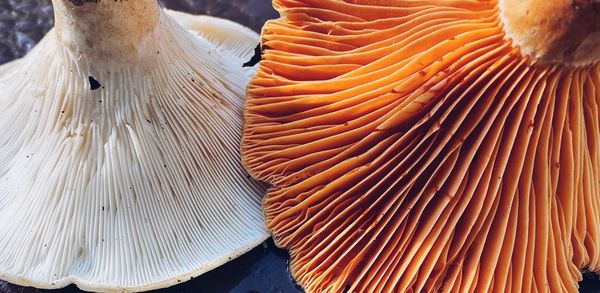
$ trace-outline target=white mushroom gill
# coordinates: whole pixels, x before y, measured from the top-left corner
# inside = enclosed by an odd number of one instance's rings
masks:
[[[170,286],[201,274],[244,253],[267,238],[260,203],[264,187],[250,179],[243,170],[239,153],[244,91],[253,69],[241,66],[252,55],[259,38],[252,31],[228,21],[161,11],[156,1],[80,1],[54,0],[57,26],[24,58],[0,67],[0,236],[0,278],[17,284],[45,288],[58,288],[74,283],[84,290],[103,291],[138,291]],[[169,16],[184,19],[185,26],[198,32],[193,35]]]

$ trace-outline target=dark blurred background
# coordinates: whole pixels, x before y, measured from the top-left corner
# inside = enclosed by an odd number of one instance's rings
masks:
[[[269,240],[243,256],[186,283],[167,289],[155,291],[160,293],[215,292],[231,292],[235,293],[262,292],[266,293],[275,292],[292,293],[301,291],[293,282],[289,274],[287,265],[289,260],[287,253],[276,248],[273,242]],[[53,25],[53,12],[50,4],[51,0],[0,0],[0,64],[5,63],[26,54]],[[195,14],[204,14],[227,18],[245,25],[260,33],[261,28],[266,20],[279,17],[277,13],[271,6],[271,0],[159,0],[165,7]],[[595,274],[586,273],[581,284],[581,292],[600,292],[600,282]],[[40,293],[46,291],[17,286],[0,281],[0,292],[17,293]],[[59,292],[79,292],[76,287],[71,286]]]

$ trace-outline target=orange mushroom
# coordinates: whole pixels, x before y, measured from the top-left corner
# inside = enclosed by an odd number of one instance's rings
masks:
[[[582,269],[600,272],[600,21],[600,3],[592,0],[515,0],[485,1],[463,0],[274,0],[283,17],[269,22],[262,31],[263,61],[249,87],[243,145],[244,161],[252,175],[273,185],[263,203],[269,227],[278,245],[290,249],[292,274],[307,291],[396,292],[488,292],[577,291]]]

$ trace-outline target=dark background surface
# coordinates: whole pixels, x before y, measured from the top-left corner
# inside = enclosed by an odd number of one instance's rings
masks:
[[[216,269],[183,284],[166,289],[155,291],[159,293],[218,292],[246,293],[251,292],[302,292],[293,282],[288,271],[288,254],[284,251],[276,248],[273,242],[269,240],[246,254]],[[0,64],[25,55],[53,25],[53,14],[50,0],[0,0]],[[278,17],[277,12],[273,10],[270,0],[160,0],[166,8],[197,14],[205,14],[227,18],[243,24],[260,33],[260,29],[266,20]],[[597,276],[588,272],[581,283],[581,292],[600,292],[600,282]],[[46,291],[36,289],[17,286],[0,281],[0,292],[15,293],[37,293]],[[80,292],[76,287],[72,286],[59,291],[64,292]]]

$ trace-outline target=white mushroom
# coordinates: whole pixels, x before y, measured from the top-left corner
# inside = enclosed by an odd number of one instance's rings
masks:
[[[206,272],[244,253],[267,238],[260,204],[263,186],[249,179],[242,167],[239,152],[244,91],[253,68],[241,68],[253,53],[259,37],[253,32],[232,22],[206,17],[195,17],[175,12],[163,12],[155,0],[120,1],[84,0],[53,0],[57,26],[24,58],[0,67],[0,236],[0,278],[16,284],[46,288],[58,288],[74,283],[84,290],[104,291],[125,290],[138,291],[170,286]],[[172,19],[171,15],[196,32],[192,33]]]

